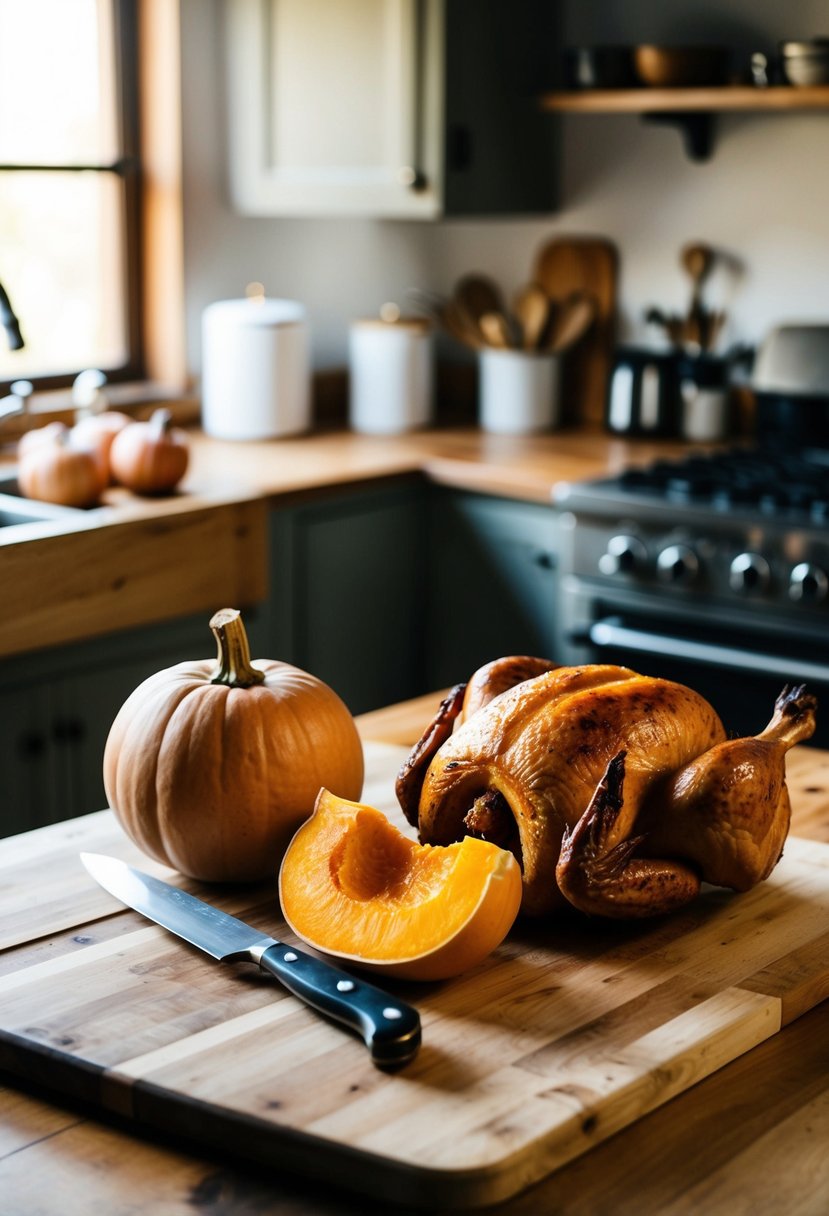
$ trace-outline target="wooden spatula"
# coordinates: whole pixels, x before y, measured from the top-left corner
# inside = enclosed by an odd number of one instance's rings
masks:
[[[534,351],[538,349],[545,331],[550,313],[550,302],[548,296],[538,284],[529,283],[517,292],[513,301],[513,311],[520,326],[521,334],[521,346],[526,351]]]
[[[592,297],[581,293],[574,293],[554,311],[549,329],[546,335],[543,349],[550,354],[560,353],[575,345],[588,331],[596,316],[596,303]]]
[[[513,337],[508,319],[504,313],[496,311],[490,311],[481,315],[478,324],[487,346],[497,349],[510,349],[515,347]]]

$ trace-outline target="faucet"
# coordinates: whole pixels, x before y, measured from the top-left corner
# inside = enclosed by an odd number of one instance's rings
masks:
[[[9,349],[18,350],[24,347],[24,340],[21,333],[19,321],[14,312],[7,293],[0,282],[0,322],[6,331]]]
[[[72,385],[71,398],[76,420],[86,416],[100,413],[106,410],[108,404],[106,395],[103,389],[107,382],[107,377],[103,372],[97,369],[85,369],[76,376]]]
[[[28,411],[29,398],[33,392],[33,386],[31,382],[26,380],[17,380],[10,385],[10,394],[0,400],[0,422],[7,417],[15,416],[20,414],[27,415]]]

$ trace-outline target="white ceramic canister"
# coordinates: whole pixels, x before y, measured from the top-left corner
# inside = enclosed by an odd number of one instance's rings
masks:
[[[205,433],[215,438],[235,440],[258,440],[306,432],[311,423],[309,338],[304,307],[295,301],[268,298],[261,294],[249,294],[248,298],[214,302],[204,310],[202,322],[202,423]]]
[[[349,413],[351,427],[356,431],[368,434],[391,434],[405,432],[429,425],[433,415],[433,362],[431,328],[428,319],[401,317],[389,311],[390,320],[380,318],[359,320],[352,323],[349,335],[349,366],[350,370]]]
[[[482,349],[479,358],[479,419],[481,427],[487,432],[506,434],[529,434],[553,429],[560,422],[560,356],[525,352],[516,349]]]
[[[687,380],[680,383],[681,409],[681,435],[686,440],[700,442],[715,442],[725,438],[728,430],[729,406],[729,393],[727,388],[712,388],[700,387],[694,381]]]

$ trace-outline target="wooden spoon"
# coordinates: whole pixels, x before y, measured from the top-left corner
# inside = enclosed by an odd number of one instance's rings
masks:
[[[476,323],[472,322],[464,310],[460,307],[455,299],[443,296],[438,293],[416,289],[407,289],[407,295],[415,307],[436,322],[451,338],[474,350],[479,350],[485,345]]]
[[[690,277],[693,285],[693,300],[698,304],[702,287],[713,266],[715,258],[714,251],[709,246],[702,243],[690,243],[681,250],[681,261],[684,268]]]
[[[508,319],[503,312],[495,311],[490,311],[482,314],[478,320],[478,324],[487,346],[497,349],[511,349],[515,347]]]
[[[460,304],[458,300],[453,297],[447,301],[442,310],[441,320],[444,327],[451,336],[464,345],[474,350],[481,350],[487,343],[479,325]]]
[[[530,283],[517,292],[513,302],[513,311],[519,323],[521,332],[521,345],[525,351],[533,351],[538,349],[550,315],[550,301],[545,291],[538,284]]]
[[[690,277],[692,285],[692,293],[685,325],[685,340],[701,347],[703,343],[703,321],[702,288],[712,269],[715,258],[714,252],[709,246],[702,243],[691,243],[683,247],[680,256],[682,265]]]
[[[551,325],[545,338],[544,351],[551,354],[559,353],[574,345],[587,331],[593,322],[596,314],[596,303],[592,297],[579,293],[574,293],[560,304],[553,316]]]
[[[453,295],[460,305],[477,324],[484,313],[505,313],[505,307],[501,291],[493,280],[481,274],[469,274],[462,277],[456,284]]]

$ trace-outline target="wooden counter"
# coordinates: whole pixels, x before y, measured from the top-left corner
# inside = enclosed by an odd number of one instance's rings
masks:
[[[0,580],[4,601],[4,628],[0,632],[0,657],[90,637],[117,628],[138,627],[193,613],[211,613],[218,603],[254,604],[264,599],[266,570],[266,508],[330,491],[418,475],[443,485],[540,502],[549,502],[553,486],[561,480],[582,480],[683,450],[679,445],[625,442],[599,433],[564,433],[530,437],[493,436],[471,429],[424,432],[407,436],[367,437],[341,431],[279,441],[239,443],[212,440],[197,431],[191,431],[191,465],[180,493],[164,499],[139,499],[120,489],[107,490],[103,506],[62,521],[0,529]]]
[[[704,1212],[709,1216],[751,1212],[816,1216],[829,1210],[829,1006],[824,1003],[754,1049],[513,1200],[488,1210],[503,1216],[536,1216],[541,1212],[583,1216]],[[83,1109],[24,1090],[14,1081],[0,1088],[0,1207],[11,1216],[188,1216],[212,1213],[267,1216],[352,1216],[369,1211],[390,1211],[388,1204],[374,1206],[319,1184],[308,1183],[128,1129],[125,1125],[90,1117]],[[829,753],[801,747],[790,754],[788,768],[794,833],[829,842]],[[388,743],[411,743],[432,711],[435,696],[365,716],[360,722],[364,737]],[[59,832],[71,832],[71,825],[60,825],[0,844],[0,865],[9,850],[25,848],[29,862]],[[53,939],[42,939],[44,958],[54,947]]]

